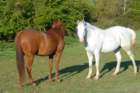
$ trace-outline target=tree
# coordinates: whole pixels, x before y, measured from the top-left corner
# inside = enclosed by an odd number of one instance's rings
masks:
[[[102,18],[109,17],[110,18],[111,17],[123,15],[122,14],[123,5],[122,7],[123,3],[122,0],[96,0],[96,14],[98,18]]]
[[[1,0],[0,3],[0,26],[0,39],[6,39],[11,40],[9,39],[14,39],[16,32],[26,28],[34,28],[39,30],[39,31],[45,28],[49,28],[53,21],[56,20],[61,20],[64,22],[67,34],[68,35],[74,35],[76,22],[79,19],[83,19],[85,14],[84,13],[85,9],[88,13],[88,16],[93,15],[88,19],[90,20],[94,19],[93,18],[94,5],[93,0]]]

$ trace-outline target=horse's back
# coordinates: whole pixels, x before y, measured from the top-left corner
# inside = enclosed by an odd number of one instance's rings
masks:
[[[134,31],[132,29],[121,26],[116,26],[112,27],[108,29],[107,30],[106,28],[107,32],[112,33],[113,36],[117,38],[119,38],[120,43],[121,47],[130,47],[132,44],[133,43],[135,42],[136,35]]]
[[[16,43],[18,43],[18,44],[22,49],[25,54],[32,53],[30,54],[34,54],[38,51],[39,45],[41,34],[41,32],[38,32],[31,29],[27,29],[29,30],[24,30],[18,33],[16,37]]]
[[[38,37],[38,33],[41,33],[39,32],[38,32],[32,29],[25,29],[25,30],[18,32],[16,36],[16,39],[19,38],[17,39],[22,38],[22,39],[25,38],[31,38]]]
[[[21,42],[27,42],[31,43],[31,44],[36,42],[37,43],[40,39],[41,36],[40,35],[41,32],[38,32],[31,29],[27,29],[29,30],[24,30],[19,32],[16,37],[16,40],[19,40]]]
[[[27,29],[29,30],[24,30],[18,33],[16,37],[16,43],[18,43],[21,47],[24,53],[27,55],[35,54],[40,55],[49,55],[53,53],[54,53],[54,52],[58,46],[58,42],[59,44],[57,37],[56,39],[55,35],[51,34],[47,34],[46,32],[40,32],[32,30],[33,29]]]

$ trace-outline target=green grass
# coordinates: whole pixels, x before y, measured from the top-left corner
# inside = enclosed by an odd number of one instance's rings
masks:
[[[123,55],[121,69],[121,73],[114,77],[113,78],[112,74],[115,68],[116,62],[115,63],[115,58],[113,53],[103,54],[101,54],[101,63],[100,65],[101,77],[98,81],[92,80],[94,79],[86,80],[85,78],[88,72],[88,66],[87,57],[84,48],[77,40],[66,37],[66,47],[65,47],[60,68],[60,77],[62,80],[62,82],[49,82],[47,78],[48,74],[48,70],[47,57],[40,57],[36,56],[33,66],[33,76],[34,80],[38,80],[38,85],[36,86],[32,86],[28,85],[28,78],[26,78],[25,85],[23,88],[19,88],[18,85],[17,76],[17,72],[15,58],[15,44],[12,42],[6,43],[8,42],[0,42],[0,93],[51,93],[140,93],[140,76],[139,72],[137,76],[133,75],[133,70],[132,65],[127,55],[122,51]],[[135,55],[138,66],[140,67],[140,32],[137,32],[137,45],[134,50]],[[95,67],[93,64],[93,75],[95,75]],[[55,67],[53,71],[54,73],[55,71]]]

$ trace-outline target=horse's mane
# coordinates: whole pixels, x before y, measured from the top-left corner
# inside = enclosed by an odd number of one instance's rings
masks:
[[[60,35],[63,39],[64,35],[65,32],[64,31],[64,26],[62,22],[60,21],[54,21],[52,25],[46,32],[48,34],[59,34],[59,37]]]
[[[58,30],[62,28],[64,28],[63,22],[62,22],[59,20],[55,20],[52,24],[51,26],[50,24],[44,27],[44,31],[46,31],[46,32],[50,30]]]
[[[93,29],[95,29],[102,30],[102,29],[98,27],[87,22],[86,23],[88,28]]]

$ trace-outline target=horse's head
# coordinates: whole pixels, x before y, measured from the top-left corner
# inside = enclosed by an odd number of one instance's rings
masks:
[[[52,25],[52,28],[60,32],[62,32],[60,33],[64,35],[64,27],[63,23],[59,20],[55,21],[54,21]]]
[[[80,42],[84,42],[84,38],[86,33],[85,34],[86,27],[86,23],[83,19],[82,21],[77,21],[77,34],[80,41]]]
[[[55,21],[54,21],[52,25],[52,28],[57,29],[59,29],[63,27],[63,23],[59,20]]]

